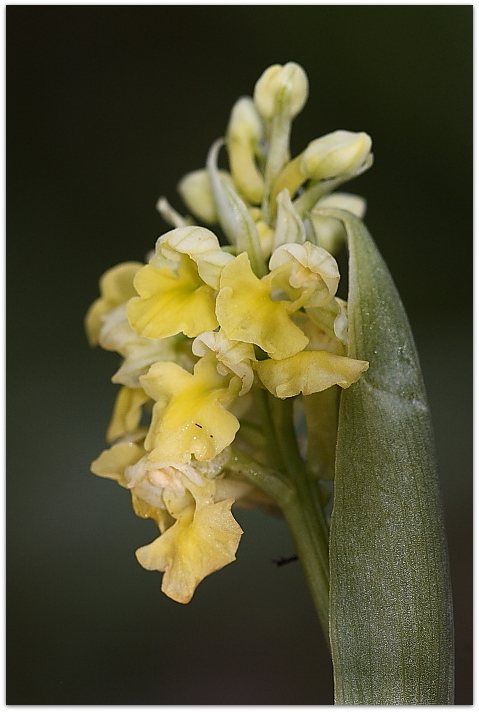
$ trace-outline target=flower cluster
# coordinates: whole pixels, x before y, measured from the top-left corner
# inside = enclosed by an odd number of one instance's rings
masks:
[[[123,361],[111,380],[121,385],[106,436],[111,445],[92,463],[92,471],[131,490],[134,510],[140,516],[154,519],[161,536],[135,552],[142,567],[164,572],[162,590],[174,600],[186,603],[203,577],[234,560],[242,531],[230,512],[233,504],[274,506],[273,500],[230,467],[232,444],[265,463],[265,432],[254,400],[268,393],[277,400],[296,398],[309,423],[314,423],[314,401],[308,405],[308,396],[353,384],[369,364],[347,357],[347,304],[336,296],[340,274],[333,254],[344,237],[340,223],[329,216],[325,207],[342,208],[362,216],[365,202],[359,197],[331,191],[372,165],[371,142],[368,134],[338,131],[313,141],[293,160],[288,153],[291,122],[305,104],[308,92],[307,76],[296,63],[267,68],[255,86],[254,98],[242,97],[233,107],[225,138],[213,143],[204,169],[187,174],[179,184],[179,192],[193,217],[181,215],[162,197],[157,207],[172,229],[159,238],[147,264],[127,262],[108,270],[100,280],[100,295],[85,317],[89,342],[119,353]],[[229,171],[218,169],[218,155],[223,145],[228,149]]]

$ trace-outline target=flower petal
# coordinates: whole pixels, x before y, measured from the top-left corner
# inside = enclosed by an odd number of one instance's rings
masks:
[[[103,323],[102,316],[115,308],[120,304],[127,301],[136,294],[133,284],[133,279],[135,275],[142,266],[142,264],[137,262],[124,262],[106,271],[100,279],[100,298],[94,301],[87,313],[85,319],[85,329],[91,346],[97,344],[99,333]]]
[[[199,509],[192,506],[184,510],[173,526],[152,543],[137,550],[136,555],[139,562],[145,569],[163,571],[162,591],[176,602],[185,603],[190,601],[198,584],[208,575],[236,559],[235,555],[242,532],[241,528],[234,519],[230,511],[234,500],[228,499]]]
[[[127,480],[124,475],[125,469],[130,466],[138,462],[144,454],[144,449],[133,442],[122,442],[116,444],[102,452],[99,457],[94,460],[91,465],[91,471],[95,474],[107,478],[115,480],[123,487],[127,487]]]
[[[193,454],[199,460],[209,460],[219,453],[232,442],[239,427],[238,419],[223,407],[233,401],[237,396],[241,387],[241,380],[234,376],[229,378],[218,374],[214,360],[205,357],[196,364],[194,374],[189,373],[175,363],[160,362],[153,365],[146,376],[141,377],[141,382],[145,390],[155,401],[152,420],[145,444],[152,461],[170,461],[182,463],[188,462]]]
[[[242,253],[226,266],[222,273],[220,283],[221,288],[216,301],[216,311],[219,322],[228,338],[257,345],[274,358],[286,358],[302,350],[308,342],[307,336],[290,319],[289,313],[293,305],[289,302],[273,301],[269,285],[257,278],[251,268],[247,253]]]
[[[127,312],[131,325],[140,335],[154,339],[165,338],[183,332],[186,336],[193,337],[204,331],[214,329],[218,324],[214,311],[214,291],[200,279],[196,265],[187,255],[181,255],[177,275],[169,267],[156,268],[148,264],[137,273],[134,284],[139,296],[130,300],[127,307]]]
[[[280,270],[278,277],[286,276],[290,287],[294,290],[300,290],[311,294],[307,300],[306,306],[320,306],[328,302],[335,295],[339,282],[340,276],[336,259],[328,252],[308,241],[303,244],[283,244],[273,252],[269,264],[271,270]],[[285,290],[289,293],[288,287],[284,286]]]
[[[369,366],[368,362],[341,356],[324,351],[304,351],[289,358],[281,360],[268,359],[257,363],[256,368],[262,382],[271,393],[277,397],[282,399],[302,393],[306,395],[324,390],[335,384],[346,388],[356,381]]]
[[[141,406],[148,401],[148,397],[141,388],[133,389],[123,386],[120,390],[117,396],[111,421],[108,429],[106,438],[108,442],[112,442],[127,433],[133,433],[138,427],[141,417]]]

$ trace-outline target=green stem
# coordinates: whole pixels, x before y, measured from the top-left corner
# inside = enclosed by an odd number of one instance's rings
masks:
[[[299,452],[293,419],[293,397],[281,401],[264,391],[259,391],[258,396],[258,406],[260,410],[262,429],[266,439],[268,460],[274,469],[261,465],[250,456],[233,447],[232,454],[228,467],[246,478],[261,489],[276,502],[281,509],[288,525],[299,558],[301,562],[326,641],[329,646],[329,579],[328,528],[323,509],[318,481],[311,478],[307,471],[306,466]]]
[[[258,408],[261,419],[261,424],[266,440],[266,451],[268,460],[276,470],[283,470],[283,463],[280,452],[280,448],[281,436],[278,441],[271,411],[269,406],[268,393],[266,390],[258,390],[256,394]]]
[[[254,458],[235,447],[231,447],[231,457],[228,463],[228,469],[243,476],[263,491],[281,506],[281,502],[286,502],[291,496],[292,490],[289,484],[281,473],[258,463]]]
[[[323,510],[318,482],[310,479],[306,470],[305,464],[300,455],[293,423],[293,398],[281,402],[271,397],[270,402],[283,461],[293,489],[291,496],[280,504],[294,542],[326,640],[329,646],[329,574],[328,529]]]

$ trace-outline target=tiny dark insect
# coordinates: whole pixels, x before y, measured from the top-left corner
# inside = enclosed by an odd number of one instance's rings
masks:
[[[294,555],[290,557],[282,557],[278,559],[273,560],[273,564],[274,563],[279,567],[283,566],[299,559],[297,555]]]
[[[203,426],[197,423],[195,423],[196,426],[200,428],[203,428]]]

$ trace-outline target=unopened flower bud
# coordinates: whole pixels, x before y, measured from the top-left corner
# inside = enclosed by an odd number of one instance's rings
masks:
[[[324,197],[317,202],[313,209],[308,215],[308,219],[312,227],[314,234],[314,242],[325,249],[333,255],[337,254],[346,241],[346,235],[344,225],[338,220],[322,213],[322,209],[327,208],[338,208],[342,210],[346,210],[360,218],[363,218],[366,210],[366,201],[361,197],[356,195],[345,193],[335,192]]]
[[[227,132],[227,144],[231,171],[235,182],[242,194],[253,204],[262,202],[264,188],[264,181],[255,161],[255,153],[257,152],[259,143],[263,137],[263,124],[251,98],[242,96],[233,107]]]
[[[308,81],[307,76],[302,67],[292,61],[284,65],[273,65],[265,71],[255,85],[254,100],[259,113],[267,120],[271,120],[279,105],[288,114],[290,119],[294,118],[302,109],[308,96]]]
[[[214,224],[218,222],[218,217],[207,171],[203,168],[189,173],[183,177],[178,186],[178,191],[189,210],[197,217],[208,224]],[[230,175],[225,171],[219,171],[223,176],[231,181]]]
[[[338,130],[315,140],[310,143],[302,155],[300,166],[301,173],[308,178],[319,180],[337,177],[341,175],[350,173],[356,170],[364,163],[370,152],[372,144],[370,136],[363,132],[353,132],[342,130]]]
[[[250,143],[257,143],[263,138],[263,124],[252,99],[246,96],[240,98],[235,104],[231,112],[227,133],[229,139]]]

